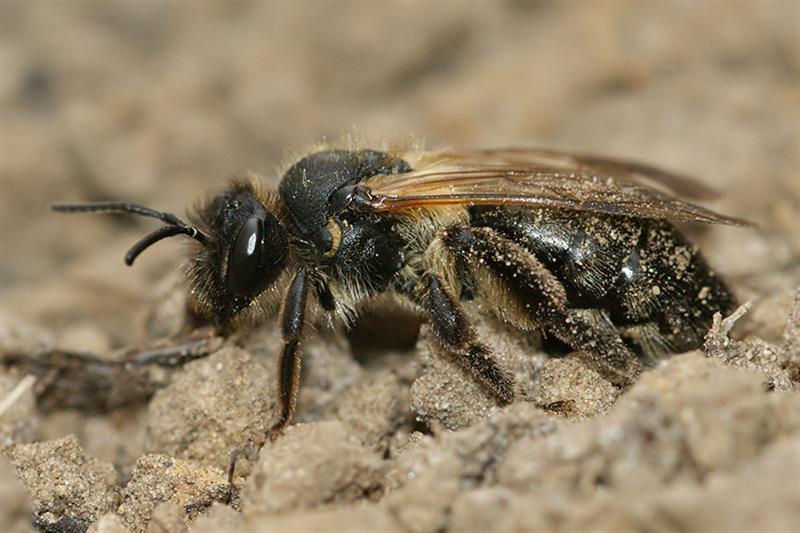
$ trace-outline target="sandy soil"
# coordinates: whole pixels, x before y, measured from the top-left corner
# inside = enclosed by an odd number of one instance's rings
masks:
[[[795,2],[662,4],[610,3],[354,4],[93,2],[84,4],[0,2],[0,356],[7,362],[0,370],[0,531],[93,531],[344,530],[800,530],[800,304],[798,298],[800,243],[800,8]],[[63,218],[46,210],[56,200],[124,199],[179,212],[249,169],[277,181],[276,168],[312,143],[347,135],[367,144],[424,137],[428,146],[547,145],[631,157],[690,173],[723,193],[710,207],[757,222],[758,228],[690,227],[686,230],[750,309],[737,320],[715,323],[703,350],[674,356],[648,371],[624,394],[573,360],[549,358],[535,341],[478,315],[480,333],[518,377],[531,401],[500,408],[452,362],[437,355],[424,325],[418,338],[409,316],[370,315],[350,334],[320,326],[306,349],[297,425],[237,467],[234,491],[224,481],[230,450],[263,433],[274,415],[273,378],[278,335],[273,323],[233,338],[204,341],[192,347],[198,358],[187,364],[101,374],[134,347],[147,346],[179,332],[186,320],[176,243],[157,245],[128,270],[121,261],[126,248],[152,226],[145,221],[105,217]],[[96,366],[52,376],[45,363],[72,364],[64,352],[96,354]],[[57,385],[91,382],[98,388],[82,396]]]

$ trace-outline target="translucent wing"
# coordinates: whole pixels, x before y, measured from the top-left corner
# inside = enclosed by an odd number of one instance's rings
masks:
[[[425,152],[416,166],[417,170],[407,173],[372,177],[364,183],[370,190],[369,204],[376,211],[385,212],[424,207],[452,205],[524,205],[534,207],[560,208],[642,218],[735,225],[749,225],[746,221],[724,216],[676,198],[676,194],[697,198],[713,195],[711,190],[685,177],[668,173],[646,165],[586,155],[575,155],[557,151],[510,148],[506,149]]]
[[[445,150],[425,152],[424,159],[432,163],[448,161],[473,166],[501,165],[521,166],[572,172],[583,172],[615,177],[617,180],[652,187],[682,197],[694,199],[709,199],[718,196],[717,192],[690,177],[661,169],[641,162],[607,157],[594,154],[569,152],[550,149],[542,149],[519,147],[461,150]]]

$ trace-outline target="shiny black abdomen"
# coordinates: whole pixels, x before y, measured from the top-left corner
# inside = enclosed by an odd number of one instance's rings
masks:
[[[624,260],[637,243],[641,222],[636,220],[626,220],[624,224],[615,218],[557,210],[535,210],[522,207],[474,207],[470,210],[472,226],[490,227],[526,248],[531,252],[563,283],[572,307],[584,308],[599,307],[616,281]]]
[[[472,225],[490,227],[523,246],[536,256],[565,286],[569,307],[602,309],[617,327],[646,326],[657,332],[659,338],[655,340],[674,352],[699,347],[715,312],[729,313],[735,305],[735,300],[720,278],[711,270],[697,249],[667,222],[558,210],[499,207],[475,207],[470,210]]]
[[[619,324],[657,323],[660,335],[672,351],[680,352],[700,347],[716,312],[726,315],[732,312],[736,306],[735,298],[724,283],[709,266],[697,248],[685,238],[668,222],[657,220],[641,221],[641,230],[636,245],[626,257],[619,271],[618,278],[606,297],[606,305],[613,321]]]

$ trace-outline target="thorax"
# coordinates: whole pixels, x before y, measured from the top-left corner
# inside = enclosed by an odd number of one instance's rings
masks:
[[[410,169],[404,161],[373,150],[348,151],[331,149],[313,154],[299,161],[286,172],[279,187],[279,193],[285,209],[285,224],[295,246],[304,260],[313,263],[325,263],[330,260],[351,222],[346,216],[339,216],[331,210],[330,201],[335,192],[346,186],[361,182],[372,176],[379,174],[404,172]]]

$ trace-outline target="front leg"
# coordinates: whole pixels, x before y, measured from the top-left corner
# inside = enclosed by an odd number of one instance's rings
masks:
[[[283,348],[277,364],[277,401],[280,414],[277,421],[268,432],[267,438],[275,439],[290,422],[295,410],[301,374],[301,357],[300,344],[305,323],[305,311],[309,286],[308,271],[302,267],[294,277],[285,294],[282,306],[281,321]],[[243,454],[251,461],[255,460],[264,441],[254,442],[249,441],[232,451],[228,460],[227,478],[230,495],[237,493],[233,481],[238,457]]]
[[[301,374],[301,354],[300,345],[305,322],[305,311],[309,284],[308,273],[305,268],[301,268],[295,276],[286,293],[282,307],[281,320],[283,343],[283,350],[278,360],[277,371],[277,381],[278,403],[280,415],[278,421],[272,426],[269,436],[274,439],[290,422],[295,410]]]
[[[457,301],[442,284],[442,280],[436,274],[426,273],[417,284],[416,295],[419,305],[424,309],[427,319],[436,339],[442,348],[450,353],[493,393],[501,403],[506,404],[514,400],[514,381],[510,374],[499,365],[487,347],[479,342],[475,332]]]

